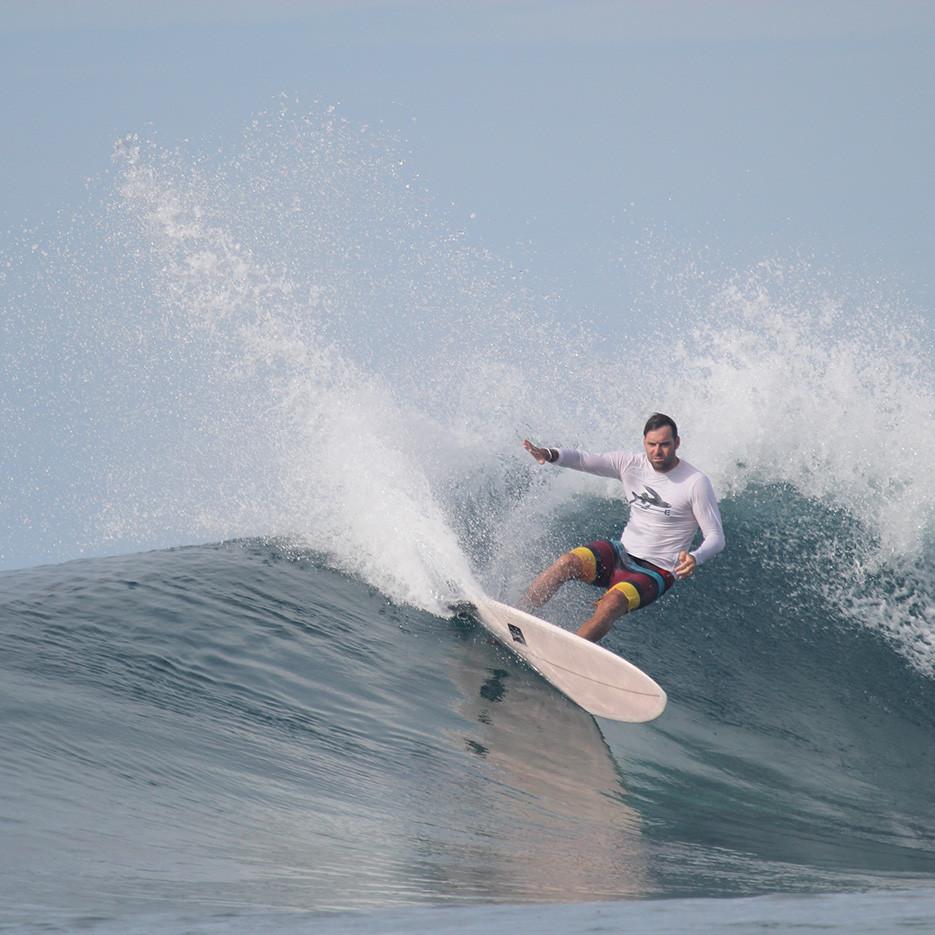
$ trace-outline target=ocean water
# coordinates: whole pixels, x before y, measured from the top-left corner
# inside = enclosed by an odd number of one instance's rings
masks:
[[[743,613],[713,613],[751,562],[735,548],[709,580],[619,627],[608,643],[653,673],[671,694],[668,712],[649,726],[596,722],[487,638],[478,624],[394,603],[373,587],[279,544],[250,540],[45,566],[0,576],[2,704],[3,925],[150,931],[223,923],[235,930],[315,923],[328,930],[486,927],[511,932],[516,924],[586,931],[601,917],[649,926],[659,908],[632,909],[632,900],[663,899],[677,931],[685,910],[713,921],[738,910],[722,903],[684,910],[682,899],[837,893],[845,930],[864,914],[865,894],[850,905],[840,894],[873,892],[913,918],[934,908],[933,703],[929,677],[915,669],[878,636],[813,608],[784,619],[763,587]],[[828,903],[743,903],[750,918],[829,912]],[[558,915],[496,914],[490,904],[564,904]],[[587,601],[580,593],[556,619],[571,624]],[[413,907],[487,906],[422,917]],[[737,513],[727,502],[724,517],[736,529]],[[257,921],[257,911],[287,913]]]
[[[51,231],[26,233],[3,260],[6,458],[0,509],[0,928],[29,931],[754,931],[766,928],[879,932],[935,926],[935,628],[932,325],[872,284],[847,282],[798,261],[723,272],[657,258],[668,312],[648,332],[638,310],[624,310],[611,336],[587,324],[476,244],[436,205],[403,145],[327,113],[294,113],[285,107],[254,119],[236,150],[169,150],[132,136],[117,142],[113,165]],[[647,726],[594,721],[494,643],[470,616],[451,616],[449,604],[480,589],[511,602],[549,559],[581,541],[620,534],[627,510],[614,483],[534,465],[520,439],[604,449],[637,445],[644,416],[659,408],[680,421],[684,456],[709,472],[721,498],[728,550],[662,601],[618,625],[605,642],[654,676],[670,695],[666,714]],[[595,594],[571,584],[546,609],[548,619],[573,628]]]

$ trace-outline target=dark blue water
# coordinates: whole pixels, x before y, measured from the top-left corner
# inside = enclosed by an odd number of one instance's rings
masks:
[[[783,597],[788,581],[767,578],[724,611],[745,576],[761,577],[738,549],[696,582],[617,629],[608,643],[653,673],[670,693],[665,715],[649,726],[596,722],[489,640],[476,622],[417,612],[285,545],[253,540],[67,563],[0,576],[0,787],[2,924],[142,930],[202,925],[302,925],[311,918],[334,927],[414,930],[417,906],[600,902],[605,913],[646,898],[667,901],[675,930],[683,898],[923,889],[912,905],[931,914],[935,901],[923,888],[935,878],[935,805],[932,794],[935,718],[931,679],[915,670],[878,635],[835,619],[819,604],[792,612]],[[507,932],[530,916],[464,911],[434,919],[430,927],[484,925]],[[545,925],[590,928],[597,908],[567,916],[544,909]],[[773,903],[751,905],[790,924],[803,903]],[[569,623],[588,606],[583,587],[554,615]],[[861,897],[844,898],[839,921],[863,916]],[[707,904],[695,911],[721,919],[722,904]],[[638,926],[659,910],[648,907],[629,918]],[[725,515],[737,528],[742,511],[725,504]]]

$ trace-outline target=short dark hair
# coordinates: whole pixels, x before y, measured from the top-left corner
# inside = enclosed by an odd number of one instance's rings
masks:
[[[667,426],[671,427],[673,438],[678,437],[678,430],[675,422],[670,416],[657,412],[651,415],[645,424],[643,432],[644,437],[650,432]]]

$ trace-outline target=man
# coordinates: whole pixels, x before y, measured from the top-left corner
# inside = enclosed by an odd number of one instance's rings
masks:
[[[577,630],[578,635],[595,642],[603,638],[617,618],[657,599],[678,580],[691,577],[697,566],[721,552],[725,542],[718,505],[710,480],[700,471],[677,456],[680,440],[675,422],[667,415],[655,412],[644,425],[642,454],[619,451],[595,455],[573,449],[540,448],[525,439],[524,446],[539,464],[548,463],[622,480],[630,506],[630,516],[619,542],[596,541],[566,553],[535,579],[526,593],[527,602],[535,609],[546,603],[566,580],[577,579],[606,588],[591,617]],[[699,528],[704,539],[698,548],[688,552]]]

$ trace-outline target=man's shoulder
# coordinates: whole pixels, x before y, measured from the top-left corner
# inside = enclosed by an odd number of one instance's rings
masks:
[[[649,461],[645,453],[641,451],[625,450],[620,450],[612,453],[622,466],[624,470],[641,470],[645,467],[649,467]]]
[[[690,483],[693,486],[698,483],[705,481],[711,482],[707,475],[700,469],[693,464],[685,460],[680,458],[679,463],[675,470],[677,472],[679,480]]]
[[[684,472],[679,479],[683,483],[691,490],[693,495],[697,492],[704,491],[710,491],[713,495],[713,485],[708,475],[694,465],[680,458],[680,462],[678,469],[684,468]]]

